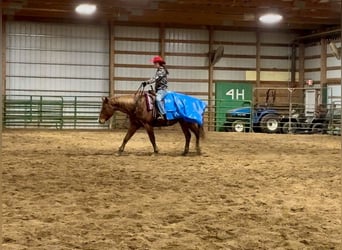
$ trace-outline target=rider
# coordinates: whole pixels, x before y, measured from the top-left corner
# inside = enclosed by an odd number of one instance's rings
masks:
[[[157,119],[161,120],[165,119],[165,109],[163,103],[163,99],[164,97],[167,93],[167,85],[168,83],[167,76],[169,73],[165,66],[166,63],[165,63],[164,59],[160,56],[156,56],[154,57],[153,57],[151,61],[152,61],[157,70],[154,77],[147,81],[142,82],[142,84],[145,88],[146,85],[155,83],[156,99],[156,103],[159,111],[159,115]]]

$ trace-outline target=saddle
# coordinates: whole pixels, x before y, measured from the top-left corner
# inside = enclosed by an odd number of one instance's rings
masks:
[[[147,91],[149,92],[144,92],[144,94],[146,102],[146,106],[148,111],[152,111],[153,117],[155,120],[157,117],[158,112],[156,102],[156,96],[154,91]]]
[[[144,95],[145,97],[147,110],[150,111],[154,109],[155,107],[155,94],[150,92],[150,91],[148,92],[144,92]]]

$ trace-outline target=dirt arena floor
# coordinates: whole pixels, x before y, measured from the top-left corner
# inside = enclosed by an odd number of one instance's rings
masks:
[[[3,132],[3,249],[57,249],[115,250],[144,249],[162,250],[261,249],[339,249],[341,238],[341,181],[341,138],[337,136],[319,135],[281,135],[224,133],[208,132],[202,144],[202,156],[195,155],[193,146],[188,157],[181,156],[184,141],[182,133],[160,130],[156,133],[160,154],[155,156],[146,134],[142,131],[136,134],[127,145],[125,154],[119,156],[115,155],[125,131],[104,132],[52,131],[20,131],[12,130]]]

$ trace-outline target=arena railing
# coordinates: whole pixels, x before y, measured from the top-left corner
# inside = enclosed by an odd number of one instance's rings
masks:
[[[100,97],[96,96],[46,96],[24,95],[8,95],[3,97],[3,128],[40,128],[63,129],[76,129],[93,128],[102,129],[107,127],[99,125],[97,121],[101,105]]]
[[[101,105],[101,96],[50,96],[28,95],[8,95],[3,97],[3,128],[38,128],[61,129],[97,129],[120,128],[127,128],[129,124],[127,116],[124,114],[116,112],[110,122],[105,125],[99,125],[97,121]],[[244,102],[228,102],[225,100],[215,100],[213,105],[208,106],[204,115],[204,125],[206,130],[227,132],[239,130],[239,132],[257,132],[260,128],[253,123],[252,118],[257,107],[265,107],[265,103],[248,100]],[[327,110],[324,125],[324,133],[333,134],[341,134],[341,102],[332,102],[326,105]],[[280,101],[266,108],[276,109],[279,114],[283,117],[291,117],[294,109],[303,114],[307,108],[304,104],[291,101],[282,103]],[[243,106],[251,107],[249,117],[246,113],[239,115],[236,111],[233,118],[230,114],[230,111]],[[283,122],[277,132],[282,133]],[[293,124],[290,123],[290,129]]]

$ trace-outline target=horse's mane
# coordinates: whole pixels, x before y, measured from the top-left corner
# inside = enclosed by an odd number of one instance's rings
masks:
[[[120,103],[125,104],[130,104],[134,103],[134,95],[122,95],[118,96],[115,96],[110,98],[111,102],[114,104]]]
[[[130,110],[136,106],[136,95],[132,94],[130,95],[125,95],[115,96],[110,98],[110,103],[115,107],[116,107],[121,110]]]

